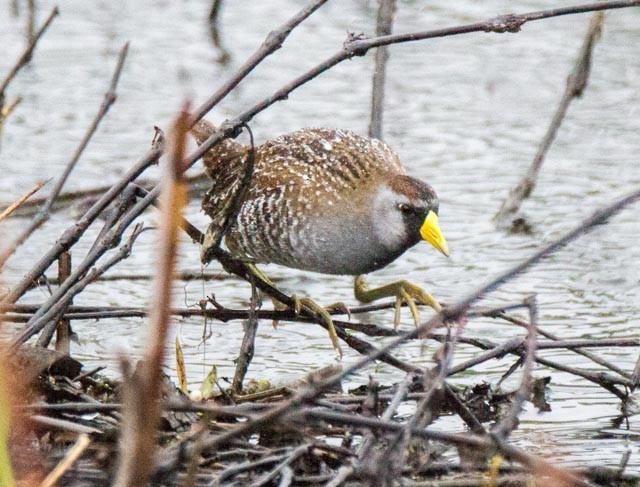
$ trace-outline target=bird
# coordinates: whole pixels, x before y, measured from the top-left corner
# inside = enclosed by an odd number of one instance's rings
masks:
[[[316,273],[355,276],[354,289],[356,298],[364,304],[390,295],[396,298],[395,328],[398,324],[400,304],[407,302],[417,323],[416,302],[429,305],[437,311],[441,309],[437,301],[419,286],[404,280],[373,289],[369,288],[363,275],[385,267],[421,241],[426,241],[445,256],[449,256],[449,248],[438,224],[439,200],[434,189],[423,181],[408,175],[398,155],[384,141],[364,137],[348,130],[321,128],[305,128],[268,141],[253,149],[253,172],[236,217],[224,230],[224,243],[231,254],[258,263],[272,263]],[[211,219],[201,251],[203,264],[211,260],[210,247],[219,245],[224,221],[234,196],[241,188],[250,147],[225,138],[203,155],[205,171],[214,183],[203,199],[202,209]],[[215,130],[215,125],[202,118],[190,131],[200,146]]]

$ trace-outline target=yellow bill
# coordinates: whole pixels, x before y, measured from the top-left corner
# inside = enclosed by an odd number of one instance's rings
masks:
[[[449,250],[445,239],[440,230],[438,222],[438,217],[434,211],[429,211],[420,229],[420,233],[422,238],[429,243],[446,256],[449,256]]]

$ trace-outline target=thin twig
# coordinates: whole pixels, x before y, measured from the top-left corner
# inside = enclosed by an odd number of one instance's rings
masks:
[[[597,12],[592,17],[581,50],[567,79],[564,94],[527,173],[521,180],[509,193],[494,218],[500,228],[516,230],[521,230],[525,221],[523,217],[516,217],[523,201],[530,196],[536,186],[538,175],[544,161],[545,156],[554,140],[564,118],[573,99],[581,97],[587,85],[591,64],[592,54],[596,41],[600,38],[604,16],[603,12]]]
[[[63,475],[69,470],[76,461],[84,452],[91,442],[89,435],[83,432],[78,438],[72,448],[67,452],[65,456],[51,472],[47,476],[41,483],[39,487],[53,487],[58,484],[58,482]]]
[[[58,8],[54,7],[45,21],[38,31],[34,35],[29,43],[10,71],[0,85],[0,98],[1,100],[8,85],[21,69],[28,63],[35,48],[40,38],[47,29],[53,20],[59,13]]]
[[[529,308],[530,318],[526,343],[526,350],[523,367],[521,383],[514,397],[509,411],[496,426],[491,433],[500,441],[506,440],[517,425],[518,417],[525,402],[530,398],[532,387],[532,374],[537,341],[536,334],[537,320],[538,310],[535,296],[527,297],[525,301]]]
[[[612,0],[564,7],[521,14],[507,14],[470,24],[446,28],[379,37],[368,39],[350,39],[345,44],[345,48],[354,55],[362,55],[372,48],[389,45],[477,32],[510,33],[517,33],[525,23],[561,16],[640,6],[640,0]]]
[[[209,271],[199,270],[187,271],[179,271],[175,277],[175,281],[182,281],[186,282],[195,281],[215,281],[240,280],[237,276],[224,273],[221,271]],[[144,274],[128,273],[124,274],[110,273],[97,280],[103,282],[126,281],[149,281],[153,279],[153,275],[145,273]],[[60,283],[57,277],[45,277],[46,281],[51,285],[56,285]],[[11,309],[10,305],[5,309]]]
[[[12,103],[6,106],[4,104],[4,94],[0,98],[0,148],[1,146],[1,141],[3,130],[4,124],[9,116],[22,101],[22,97],[18,96]]]
[[[222,6],[222,0],[212,0],[212,4],[208,18],[208,24],[212,42],[215,48],[219,51],[219,55],[217,61],[222,64],[226,64],[231,58],[230,53],[224,47],[222,44],[220,32],[220,18]]]
[[[15,211],[28,199],[50,181],[48,180],[43,182],[39,183],[34,186],[17,200],[5,209],[0,215],[0,221],[1,221],[8,217]]]
[[[254,354],[255,348],[255,340],[258,328],[258,321],[256,312],[261,304],[261,299],[256,287],[252,283],[251,290],[251,298],[248,318],[243,323],[244,333],[231,388],[234,394],[240,394],[242,391],[243,382]]]
[[[34,41],[34,31],[36,12],[36,0],[27,0],[27,22],[26,35],[27,43],[30,44]],[[30,55],[27,61],[28,63],[32,57]]]
[[[70,320],[66,319],[62,317],[56,327],[56,338],[55,347],[56,351],[69,355],[70,353],[70,345],[71,331]],[[63,282],[71,275],[71,252],[66,252],[60,255],[58,263],[59,281]],[[72,300],[71,302],[68,304],[72,304]]]

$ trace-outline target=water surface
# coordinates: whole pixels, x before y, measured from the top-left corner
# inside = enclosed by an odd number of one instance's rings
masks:
[[[431,183],[441,195],[441,224],[453,253],[447,260],[425,244],[418,245],[393,264],[369,277],[373,285],[402,276],[423,285],[442,301],[453,302],[577,224],[594,210],[640,185],[639,151],[640,59],[637,54],[639,9],[607,13],[603,36],[594,53],[592,76],[583,98],[573,104],[544,165],[537,189],[524,208],[537,229],[532,236],[509,236],[496,230],[491,220],[502,199],[528,167],[564,89],[564,83],[589,22],[589,15],[571,16],[526,24],[519,34],[473,34],[391,47],[385,117],[385,139],[401,156],[410,173]],[[0,155],[2,201],[14,199],[38,181],[59,175],[97,110],[123,42],[132,41],[130,54],[118,89],[118,99],[69,180],[67,188],[76,190],[113,182],[147,150],[154,124],[166,128],[185,96],[200,104],[228,78],[274,27],[284,22],[304,3],[291,0],[226,3],[222,20],[223,38],[234,59],[227,67],[216,64],[206,27],[207,2],[96,1],[61,0],[60,14],[38,46],[33,62],[11,85],[8,96],[21,95],[25,99],[6,125]],[[640,318],[640,208],[632,207],[489,296],[481,303],[491,306],[517,302],[535,292],[540,306],[540,326],[564,338],[636,337]],[[618,399],[585,380],[537,366],[535,377],[550,375],[551,412],[539,413],[529,403],[513,439],[521,446],[568,465],[618,465],[622,453],[631,448],[630,470],[640,471],[639,447],[629,437],[639,427],[634,418],[619,428],[612,423],[620,412]],[[330,2],[292,34],[281,51],[270,57],[208,116],[215,123],[234,116],[337,51],[349,32],[374,32],[375,1]],[[337,127],[367,133],[372,54],[342,63],[255,118],[251,126],[259,142],[305,126]],[[282,323],[277,330],[262,322],[249,376],[284,383],[337,360],[325,332],[315,325]],[[190,380],[195,386],[215,363],[221,376],[231,377],[242,336],[241,323],[205,323],[212,336],[202,345],[203,319],[177,320],[171,332],[182,339]],[[473,22],[502,13],[543,9],[549,4],[535,1],[435,2],[400,1],[395,32],[406,32]],[[116,319],[74,323],[81,342],[72,351],[88,367],[107,364],[109,373],[118,374],[117,355],[120,350],[139,357],[145,340],[145,319]],[[323,276],[269,265],[265,269],[287,291],[312,296],[322,304],[340,300],[355,306],[349,277]],[[10,286],[78,216],[66,211],[55,215],[8,264],[3,280]],[[152,299],[151,282],[95,283],[78,297],[76,304],[144,306]],[[176,306],[190,306],[211,292],[227,307],[246,307],[250,288],[239,281],[176,283]],[[23,48],[23,18],[11,17],[7,1],[0,16],[0,73],[6,73]],[[142,234],[131,257],[117,268],[117,272],[154,273],[156,233]],[[521,329],[488,319],[473,319],[464,333],[500,342],[524,334]],[[513,359],[494,360],[452,380],[455,384],[496,383]],[[399,358],[428,366],[436,346],[413,343],[396,352]],[[372,372],[380,383],[396,382],[402,375],[384,364],[352,377],[345,387],[365,383]],[[635,364],[638,349],[596,351],[629,372]],[[539,352],[545,357],[574,366],[597,369],[589,360],[563,350]],[[198,250],[185,239],[180,251],[180,269],[199,270]],[[92,228],[73,250],[73,260],[79,263],[100,228]],[[188,206],[187,217],[203,229],[207,221],[195,200]],[[390,325],[393,312],[377,312],[360,319]],[[454,361],[471,358],[476,350],[461,345]],[[48,292],[35,289],[23,302],[41,302]],[[442,418],[436,426],[449,429],[461,427],[455,419]],[[7,235],[26,222],[17,219],[3,228]],[[357,353],[346,350],[345,365],[359,359]],[[142,220],[154,226],[157,215],[149,211]],[[412,327],[409,313],[403,313],[402,329]],[[41,21],[48,5],[39,2]],[[507,386],[517,385],[518,373]]]

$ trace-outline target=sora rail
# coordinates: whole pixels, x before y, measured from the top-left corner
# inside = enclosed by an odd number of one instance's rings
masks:
[[[225,244],[232,254],[252,259],[257,263],[275,263],[293,268],[328,274],[355,275],[355,296],[364,303],[387,296],[396,296],[398,305],[407,301],[417,321],[416,301],[440,309],[437,301],[419,287],[406,281],[401,281],[370,290],[361,275],[383,268],[421,240],[426,240],[447,257],[450,251],[438,225],[438,197],[428,184],[407,175],[398,156],[382,141],[362,137],[350,131],[318,128],[301,130],[267,142],[255,148],[252,180],[237,217],[225,235]],[[214,237],[220,229],[227,208],[243,177],[248,147],[227,139],[211,149],[203,158],[206,171],[213,181],[213,186],[203,200],[202,208],[212,219],[202,251],[203,262],[210,260],[206,249],[219,241]],[[199,145],[215,131],[212,124],[202,119],[191,131]],[[399,305],[394,319],[397,326]]]

